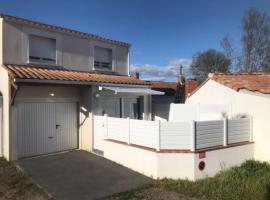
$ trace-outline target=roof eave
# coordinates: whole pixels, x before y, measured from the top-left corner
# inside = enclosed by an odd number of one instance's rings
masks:
[[[83,85],[85,86],[90,85],[109,86],[120,86],[139,87],[143,87],[150,88],[150,85],[140,84],[132,83],[134,84],[122,83],[121,84],[117,83],[102,82],[94,81],[80,81],[62,80],[56,80],[38,79],[30,79],[14,78],[14,82],[17,83],[28,84],[26,83],[33,84],[50,84],[69,85]]]

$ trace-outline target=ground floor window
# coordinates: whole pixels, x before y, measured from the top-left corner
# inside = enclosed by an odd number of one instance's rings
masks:
[[[132,119],[141,119],[141,108],[143,107],[141,104],[140,98],[125,97],[121,97],[119,98],[113,98],[103,99],[102,102],[102,114],[104,115],[106,114],[111,117],[128,118],[128,117]]]

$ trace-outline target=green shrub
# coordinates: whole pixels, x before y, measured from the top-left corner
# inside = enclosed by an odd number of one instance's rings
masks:
[[[195,197],[217,200],[258,200],[270,200],[270,164],[263,162],[256,161],[252,160],[248,160],[239,167],[234,167],[227,170],[222,171],[212,178],[208,178],[200,180],[194,182],[186,180],[177,180],[165,179],[160,181],[160,184],[168,189],[176,191],[180,193]]]

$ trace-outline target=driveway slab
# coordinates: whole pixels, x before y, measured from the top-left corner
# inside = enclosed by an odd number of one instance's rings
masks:
[[[149,178],[131,170],[106,159],[84,151],[72,151],[70,152],[53,155],[34,158],[29,159],[19,160],[19,163],[24,170],[28,173],[57,200],[86,200],[99,199],[121,192],[136,188],[152,182],[152,179]],[[126,159],[132,159],[131,157]]]

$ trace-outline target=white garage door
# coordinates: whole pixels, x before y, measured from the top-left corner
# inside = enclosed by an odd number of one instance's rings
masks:
[[[45,154],[67,150],[78,148],[77,112],[77,108],[76,103],[22,103],[18,105],[18,148],[19,158]]]

